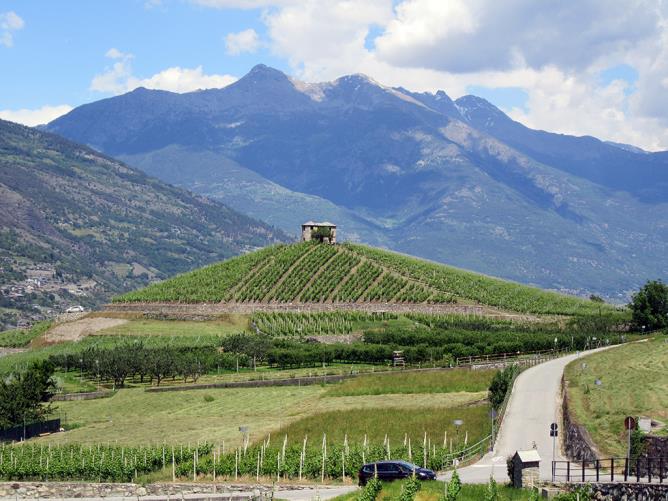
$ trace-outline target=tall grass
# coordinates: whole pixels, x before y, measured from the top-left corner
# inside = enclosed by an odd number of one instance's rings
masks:
[[[363,441],[365,434],[369,441],[383,443],[386,434],[391,444],[402,445],[405,437],[409,437],[414,444],[422,443],[426,434],[431,443],[442,445],[447,432],[448,448],[451,439],[454,446],[463,444],[468,433],[468,445],[473,444],[489,434],[490,430],[488,413],[490,408],[485,404],[454,408],[427,408],[413,409],[409,407],[341,410],[316,414],[301,419],[279,429],[273,435],[281,438],[286,435],[292,440],[301,440],[305,435],[314,439],[322,439],[323,434],[327,434],[327,438],[333,442],[342,442],[346,436],[350,441]],[[453,423],[455,419],[461,419],[464,423],[458,431]]]

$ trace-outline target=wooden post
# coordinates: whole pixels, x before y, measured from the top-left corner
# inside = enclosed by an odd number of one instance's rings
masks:
[[[342,451],[341,455],[342,463],[342,478],[345,483],[345,455],[343,451]]]
[[[174,482],[176,481],[175,468],[175,455],[173,447],[172,448],[172,481]]]
[[[321,482],[324,483],[325,468],[326,458],[326,435],[327,434],[323,433],[322,452],[322,459],[321,478]]]

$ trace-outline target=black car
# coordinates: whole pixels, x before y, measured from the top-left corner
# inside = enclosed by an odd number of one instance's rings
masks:
[[[429,469],[423,468],[405,461],[378,461],[380,462],[366,464],[359,470],[358,477],[360,486],[366,485],[367,481],[377,475],[380,480],[387,481],[407,478],[411,476],[415,473],[416,478],[423,480],[435,480],[436,476],[435,472]]]

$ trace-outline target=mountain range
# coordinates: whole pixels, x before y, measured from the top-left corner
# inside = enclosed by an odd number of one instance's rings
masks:
[[[230,86],[181,94],[140,88],[126,94],[80,106],[44,128],[116,158],[148,174],[216,200],[295,235],[305,219],[327,219],[339,224],[339,236],[517,281],[578,294],[596,293],[620,301],[649,278],[668,277],[668,152],[649,153],[627,145],[530,129],[515,121],[486,100],[471,95],[452,100],[445,92],[423,93],[384,86],[361,74],[345,76],[329,83],[305,83],[261,64]]]
[[[114,159],[55,135],[9,122],[0,120],[0,308],[0,330],[19,321],[53,316],[47,311],[59,312],[72,305],[93,306],[108,299],[111,294],[132,289],[154,280],[163,278],[288,238],[283,232],[241,214],[220,203],[166,184]]]

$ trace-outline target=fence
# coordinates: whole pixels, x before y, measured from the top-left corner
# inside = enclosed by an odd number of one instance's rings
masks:
[[[26,440],[44,433],[53,433],[59,431],[61,423],[60,418],[39,422],[29,423],[17,426],[4,430],[0,430],[0,442],[6,441],[11,442]]]
[[[461,357],[456,359],[456,366],[482,367],[487,366],[503,366],[511,363],[515,363],[528,366],[532,366],[545,361],[567,354],[567,350],[540,350],[542,351],[524,352],[513,352],[488,355]]]
[[[668,477],[668,458],[639,457],[635,459],[619,458],[613,458],[599,459],[591,461],[552,461],[552,477],[554,482],[576,483],[595,482],[612,482],[663,483]]]
[[[457,466],[462,463],[469,463],[472,459],[477,459],[485,455],[489,449],[492,436],[488,435],[476,443],[464,449],[451,454],[445,457],[442,465],[442,469],[447,469],[451,467]]]

